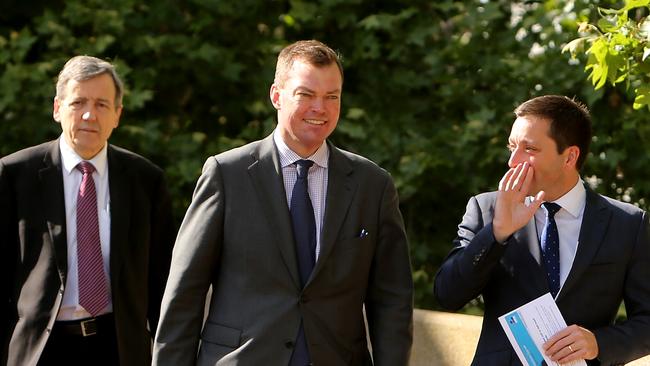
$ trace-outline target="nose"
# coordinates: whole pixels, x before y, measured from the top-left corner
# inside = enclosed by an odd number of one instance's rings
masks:
[[[517,165],[526,161],[525,153],[520,149],[516,148],[511,151],[511,153],[508,161],[508,165],[511,169],[512,168],[516,167]]]
[[[508,160],[508,166],[511,168],[513,168],[517,166],[521,161],[521,155],[517,149],[515,149],[510,152],[510,157]]]
[[[84,121],[95,121],[97,118],[97,114],[96,109],[92,107],[87,107],[89,108],[85,108],[80,118]]]
[[[313,98],[313,100],[311,106],[312,111],[315,112],[319,113],[323,111],[324,109],[324,102],[322,98],[320,98],[316,97],[318,98]]]

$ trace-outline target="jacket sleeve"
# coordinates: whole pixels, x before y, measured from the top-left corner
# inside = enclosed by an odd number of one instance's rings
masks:
[[[217,160],[210,157],[204,166],[203,172],[198,181],[192,200],[178,234],[173,251],[170,271],[161,305],[161,314],[154,344],[153,365],[169,365],[178,366],[195,364],[203,318],[206,294],[210,285],[211,276],[220,253],[222,233],[224,205],[223,188]]]
[[[161,172],[157,180],[156,188],[152,190],[153,197],[152,201],[153,205],[152,209],[150,249],[149,258],[149,301],[148,318],[152,336],[156,329],[160,313],[160,307],[166,281],[169,273],[169,269],[174,241],[176,233],[176,227],[173,221],[172,212],[171,199],[163,173]]]
[[[647,213],[644,212],[639,223],[634,249],[627,267],[625,283],[623,290],[624,302],[626,308],[627,320],[621,323],[593,330],[596,337],[599,349],[598,361],[603,365],[623,364],[650,354],[650,242]]]
[[[465,214],[458,228],[457,235],[453,242],[454,247],[443,262],[436,275],[434,283],[434,296],[443,308],[450,310],[458,310],[470,301],[480,295],[490,278],[492,272],[497,265],[508,244],[497,243],[494,237],[491,220],[492,216],[491,210],[481,206],[476,197],[472,197],[468,202]]]
[[[12,297],[13,292],[15,261],[17,257],[16,253],[17,247],[17,233],[16,228],[14,194],[11,193],[7,169],[0,159],[0,252],[4,254],[1,267],[3,272],[1,293],[4,295],[3,303],[9,310],[5,311],[1,321],[0,338],[0,364],[6,364],[8,355],[8,347],[13,328],[17,318],[16,307],[12,303],[16,301]]]
[[[391,179],[387,176],[383,192],[381,208],[379,215],[379,235],[369,280],[367,297],[365,303],[366,313],[374,361],[376,366],[393,365],[408,365],[412,341],[413,285],[408,245],[402,217],[398,207],[399,201],[396,190]]]

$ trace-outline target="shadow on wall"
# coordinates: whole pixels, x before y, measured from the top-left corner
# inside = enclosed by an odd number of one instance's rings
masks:
[[[414,342],[409,366],[467,366],[471,363],[476,347],[480,333],[482,318],[478,316],[414,309]],[[643,358],[627,364],[627,366],[650,366],[650,355]]]

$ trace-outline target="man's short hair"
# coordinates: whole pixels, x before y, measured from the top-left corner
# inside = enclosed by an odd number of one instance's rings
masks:
[[[547,95],[534,98],[525,102],[515,109],[514,113],[517,117],[534,116],[546,119],[550,121],[549,136],[555,141],[558,153],[562,153],[568,146],[578,146],[580,153],[576,165],[577,170],[581,169],[587,157],[592,136],[591,119],[588,109],[584,104],[565,96],[553,95]]]
[[[88,80],[103,74],[108,74],[113,80],[115,88],[115,108],[122,106],[123,90],[123,84],[114,67],[111,63],[92,56],[81,55],[83,56],[76,56],[68,60],[59,74],[56,85],[56,97],[60,99],[65,98],[65,89],[69,81],[73,80],[78,82]]]
[[[300,60],[312,65],[319,67],[324,67],[336,63],[343,80],[343,69],[340,57],[337,53],[328,46],[316,40],[304,40],[298,41],[285,47],[280,53],[277,60],[274,83],[279,86],[282,86],[286,80],[289,71],[296,60]]]

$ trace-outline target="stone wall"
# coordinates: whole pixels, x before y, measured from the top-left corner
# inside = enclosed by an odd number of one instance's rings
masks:
[[[415,309],[414,314],[414,341],[411,360],[409,366],[465,366],[470,365],[476,346],[481,327],[481,317],[459,314]],[[628,364],[628,366],[650,366],[650,355],[641,359]]]

